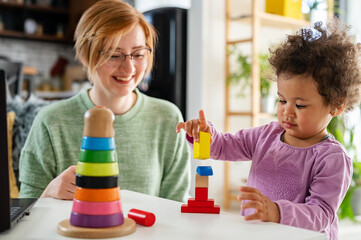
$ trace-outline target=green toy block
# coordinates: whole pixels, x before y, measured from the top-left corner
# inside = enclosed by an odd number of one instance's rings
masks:
[[[202,160],[210,158],[210,133],[203,132],[199,132],[199,142],[194,142],[193,145],[193,158],[196,159],[200,159]]]

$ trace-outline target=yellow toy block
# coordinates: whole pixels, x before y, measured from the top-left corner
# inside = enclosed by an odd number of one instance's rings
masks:
[[[302,0],[266,0],[266,3],[265,12],[279,15],[283,16],[297,19],[301,19],[303,18],[302,11]]]
[[[202,132],[200,132],[199,135],[199,142],[194,142],[193,145],[193,158],[196,159],[200,159],[202,160],[210,158],[210,133]]]

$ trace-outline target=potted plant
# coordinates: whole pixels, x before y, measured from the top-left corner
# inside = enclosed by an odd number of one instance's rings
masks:
[[[260,75],[260,81],[261,103],[261,112],[269,113],[273,114],[274,112],[275,104],[276,100],[275,96],[274,96],[270,94],[271,88],[274,82],[270,80],[272,74],[271,67],[268,61],[269,55],[267,54],[261,54],[259,55]]]
[[[357,149],[356,144],[354,141],[354,127],[350,127],[345,124],[345,119],[346,121],[344,114],[333,118],[327,128],[328,132],[332,134],[335,138],[338,141],[346,148],[351,156],[353,163],[353,174],[351,184],[342,203],[341,204],[339,209],[338,214],[341,219],[347,218],[353,221],[356,221],[355,216],[357,215],[361,215],[361,162],[358,160],[356,152]]]
[[[228,77],[227,82],[227,84],[232,85],[234,85],[239,84],[241,90],[238,92],[237,97],[244,97],[244,91],[249,85],[250,87],[251,66],[250,61],[251,61],[249,56],[245,55],[242,54],[240,50],[235,47],[234,46],[230,53],[231,55],[236,56],[236,70],[231,73]]]
[[[236,65],[237,65],[236,70],[232,72],[229,76],[227,80],[228,84],[239,84],[241,89],[236,96],[244,97],[244,91],[251,83],[251,57],[243,54],[240,50],[235,47],[231,50],[231,55],[235,55]],[[275,104],[275,97],[270,94],[271,87],[273,82],[269,80],[271,69],[270,65],[268,61],[268,54],[259,54],[260,78],[261,107],[261,112],[273,113]]]

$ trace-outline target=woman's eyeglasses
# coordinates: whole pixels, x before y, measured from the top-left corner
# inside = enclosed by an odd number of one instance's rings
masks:
[[[100,54],[104,55],[107,58],[109,58],[106,63],[109,67],[116,68],[120,67],[126,60],[126,58],[128,55],[131,61],[132,61],[134,65],[142,65],[146,63],[147,63],[149,57],[152,51],[150,48],[142,48],[136,50],[130,54],[125,54],[119,51],[114,52],[111,56],[107,55],[111,53],[105,52],[101,52],[100,50]]]

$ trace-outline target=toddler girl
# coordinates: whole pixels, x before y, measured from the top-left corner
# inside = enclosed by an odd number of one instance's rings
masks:
[[[303,28],[294,35],[289,35],[283,43],[271,52],[269,61],[276,73],[279,102],[277,106],[278,122],[272,122],[266,125],[249,129],[243,129],[234,134],[218,132],[212,124],[207,121],[203,111],[199,111],[199,118],[177,124],[177,133],[183,128],[187,133],[188,142],[198,141],[199,131],[210,132],[212,137],[211,150],[211,158],[230,161],[251,160],[252,164],[246,187],[241,187],[238,199],[243,201],[241,208],[246,220],[254,220],[269,221],[324,232],[331,239],[338,239],[338,226],[337,211],[349,187],[352,175],[352,163],[344,148],[326,129],[331,119],[345,111],[351,110],[360,100],[361,75],[360,70],[360,46],[355,44],[352,37],[348,34],[349,28],[335,19],[324,28],[320,22],[315,24],[313,29]]]

